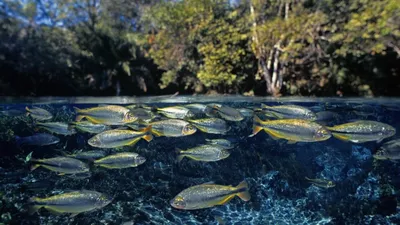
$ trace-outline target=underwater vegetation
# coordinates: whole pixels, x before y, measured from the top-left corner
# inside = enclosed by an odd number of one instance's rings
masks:
[[[0,204],[1,212],[0,223],[7,224],[396,224],[400,223],[400,213],[398,205],[400,182],[400,167],[396,162],[400,157],[400,141],[395,132],[400,126],[399,107],[377,103],[315,102],[202,102],[187,103],[152,103],[131,105],[115,104],[0,104],[0,163]],[[365,113],[361,112],[365,108],[370,109]]]

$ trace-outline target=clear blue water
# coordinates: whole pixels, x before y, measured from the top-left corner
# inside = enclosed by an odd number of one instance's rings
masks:
[[[95,149],[86,142],[93,135],[81,132],[71,136],[55,135],[61,139],[58,144],[40,147],[36,146],[16,146],[15,135],[28,136],[39,132],[30,117],[2,114],[0,120],[0,207],[1,213],[0,223],[9,224],[229,224],[400,224],[400,211],[398,206],[400,181],[400,166],[392,161],[374,161],[373,154],[387,141],[397,139],[396,135],[380,142],[354,143],[346,142],[333,138],[319,142],[289,144],[284,140],[274,140],[264,132],[248,137],[252,133],[253,117],[249,116],[239,122],[227,121],[231,128],[227,135],[209,134],[198,131],[193,135],[182,137],[156,137],[149,143],[141,139],[134,147],[106,150],[108,154],[120,151],[137,152],[148,160],[139,167],[113,170],[91,166],[91,175],[86,177],[62,176],[42,168],[30,171],[31,163],[23,161],[31,151],[34,158],[48,158],[79,150]],[[329,111],[337,113],[339,117],[323,122],[330,126],[356,120],[373,120],[389,124],[398,130],[400,126],[400,99],[380,99],[256,98],[232,96],[216,97],[173,97],[163,96],[148,98],[36,98],[24,99],[0,98],[0,111],[19,110],[35,105],[51,112],[54,116],[51,121],[70,122],[76,117],[72,107],[84,108],[104,104],[128,105],[133,104],[145,104],[158,107],[191,103],[218,103],[236,108],[250,108],[259,107],[261,103],[270,105],[293,104],[308,107],[314,112]],[[247,202],[235,198],[225,205],[191,211],[179,210],[170,206],[169,201],[185,188],[212,181],[218,184],[235,186],[243,180],[247,181],[250,187],[251,200]],[[74,190],[82,189],[98,191],[114,197],[113,201],[103,208],[71,217],[67,214],[55,215],[44,209],[31,215],[27,212],[30,197],[46,197]],[[199,145],[212,138],[226,138],[237,143],[228,158],[215,162],[201,162],[186,159],[176,164],[175,148],[185,149]],[[320,188],[308,182],[304,177],[329,179],[337,185],[332,188]]]

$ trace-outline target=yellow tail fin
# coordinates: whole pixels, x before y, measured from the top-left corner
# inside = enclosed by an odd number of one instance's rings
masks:
[[[148,142],[152,141],[153,139],[153,135],[151,134],[146,134],[148,135],[144,135],[142,138],[146,140]]]
[[[247,183],[246,181],[242,181],[236,188],[242,190],[242,189],[244,190],[236,195],[241,198],[244,201],[249,201],[251,197],[249,192],[248,191],[249,188]]]
[[[147,128],[139,129],[139,132],[145,132],[143,133],[147,132],[151,132],[152,125],[148,125],[150,126],[145,127]]]
[[[255,125],[253,125],[253,131],[251,135],[249,135],[249,137],[253,137],[254,136],[259,132],[262,130],[263,130],[263,128],[259,126]]]
[[[75,121],[79,121],[78,122],[82,120],[85,116],[83,115],[77,115],[75,119]],[[81,112],[82,110],[76,107],[73,107],[73,109],[74,109],[76,114],[82,113]]]

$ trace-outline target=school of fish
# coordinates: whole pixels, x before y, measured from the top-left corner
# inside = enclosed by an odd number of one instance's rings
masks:
[[[221,104],[200,104],[196,103],[176,106],[154,107],[139,104],[126,106],[116,105],[103,105],[86,108],[74,108],[76,115],[75,121],[66,122],[51,121],[54,117],[50,111],[39,107],[26,107],[26,116],[30,117],[37,133],[26,137],[15,136],[16,143],[20,148],[26,145],[37,146],[53,145],[61,142],[59,136],[67,136],[79,133],[87,133],[93,135],[86,143],[94,148],[90,150],[79,150],[50,158],[39,159],[28,157],[32,171],[40,167],[61,175],[74,175],[90,173],[92,167],[107,169],[124,169],[137,167],[146,162],[146,158],[134,152],[124,151],[110,154],[106,149],[120,149],[126,146],[133,146],[143,139],[148,142],[160,137],[181,137],[195,134],[197,132],[224,135],[228,133],[232,127],[238,124],[247,117],[253,118],[253,131],[247,138],[252,138],[263,130],[274,140],[286,140],[289,145],[299,142],[323,142],[333,137],[343,141],[356,143],[373,142],[379,142],[396,134],[396,129],[389,125],[378,121],[364,120],[351,121],[341,124],[331,124],[339,119],[339,114],[329,111],[313,112],[312,108],[295,105],[269,105],[263,104],[258,108],[235,108]],[[245,201],[250,201],[249,187],[246,181],[242,181],[237,187],[215,184],[210,182],[189,187],[181,191],[170,201],[170,205],[174,208],[182,210],[196,210],[226,204],[236,196]],[[41,198],[33,196],[30,200],[30,213],[34,213],[43,208],[55,214],[70,214],[74,216],[80,213],[88,212],[105,207],[113,201],[112,197],[95,191],[87,190],[79,190]],[[180,163],[183,159],[206,162],[216,162],[227,159],[237,145],[226,138],[205,139],[205,144],[195,145],[187,149],[176,148],[176,162]],[[384,143],[374,156],[375,160],[400,160],[400,138]],[[305,177],[304,181],[321,188],[335,188],[335,182],[321,178],[311,178]],[[3,116],[22,115],[20,111],[16,110],[2,111]],[[361,111],[359,106],[356,110]]]

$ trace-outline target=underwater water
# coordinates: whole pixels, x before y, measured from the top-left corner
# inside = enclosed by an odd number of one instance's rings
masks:
[[[252,111],[261,107],[261,103],[271,106],[286,105],[295,105],[308,108],[317,115],[325,115],[315,121],[324,127],[332,127],[354,121],[378,121],[400,130],[400,99],[384,99],[252,98],[232,96],[220,97],[89,98],[44,98],[18,99],[6,98],[0,99],[0,223],[5,224],[400,224],[400,210],[398,206],[400,182],[400,166],[394,160],[380,160],[373,158],[387,142],[397,139],[398,133],[382,139],[357,143],[332,136],[328,140],[290,143],[284,138],[273,137],[262,130],[252,137],[255,114],[265,121],[273,121],[281,118],[266,118],[264,111]],[[38,107],[51,113],[52,117],[44,122],[61,122],[69,124],[76,120],[75,106],[80,109],[109,105],[134,106],[151,111],[154,116],[151,121],[143,122],[142,127],[155,122],[169,119],[157,109],[169,106],[183,106],[193,103],[227,106],[242,111],[243,120],[233,121],[216,108],[211,114],[195,114],[194,118],[222,118],[230,128],[226,133],[214,134],[204,132],[199,129],[191,135],[174,137],[156,136],[150,141],[141,139],[134,145],[112,148],[100,148],[91,146],[87,141],[97,134],[78,131],[70,135],[53,134],[60,141],[45,146],[29,145],[20,139],[39,133],[52,133],[40,127],[40,122],[31,115],[26,115],[26,108]],[[46,159],[95,149],[103,151],[106,156],[122,152],[135,152],[147,160],[134,167],[115,169],[99,166],[90,161],[80,160],[88,165],[90,173],[63,174],[41,167],[31,171],[35,159]],[[170,202],[182,191],[190,187],[210,182],[221,185],[237,186],[241,181],[246,181],[251,199],[245,202],[237,196],[225,204],[202,209],[188,210],[173,207]],[[72,215],[68,213],[56,213],[44,207],[33,213],[28,211],[35,203],[33,197],[43,198],[81,190],[97,191],[110,197],[111,202],[97,209]],[[188,149],[207,144],[206,139],[227,139],[234,145],[228,157],[217,161],[205,162],[186,157],[178,162],[176,149]],[[124,130],[132,129],[121,124],[109,127]],[[381,135],[372,131],[368,138]],[[294,130],[291,135],[305,135]],[[312,182],[306,178],[317,179]]]

